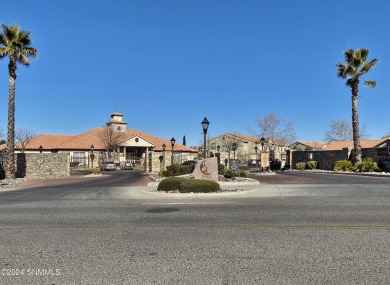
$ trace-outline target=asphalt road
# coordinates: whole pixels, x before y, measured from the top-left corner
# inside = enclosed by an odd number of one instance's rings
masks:
[[[177,199],[66,199],[61,195],[53,199],[44,198],[54,191],[82,191],[95,190],[99,183],[111,183],[108,176],[99,181],[74,181],[69,185],[53,185],[54,181],[50,181],[46,185],[0,192],[0,284],[390,284],[390,195],[382,195],[387,188],[386,180],[376,183],[378,178],[372,177],[364,183],[380,191],[368,196],[356,196],[352,193],[345,197],[280,197],[204,199],[199,200]],[[123,189],[129,180],[141,184],[145,176],[127,175],[117,172],[111,179],[118,179],[113,190]],[[5,193],[23,194],[26,190],[40,192],[41,198],[28,199],[29,195],[15,199],[6,199]],[[314,184],[306,184],[307,189],[320,187]],[[287,173],[286,180],[305,178],[290,177]],[[342,184],[337,179],[336,188]],[[301,187],[297,184],[286,187]],[[356,189],[363,186],[355,184]]]

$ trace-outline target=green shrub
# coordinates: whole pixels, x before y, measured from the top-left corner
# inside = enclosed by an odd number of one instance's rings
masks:
[[[84,169],[84,175],[100,174],[101,172],[102,171],[98,168],[86,168],[88,169]]]
[[[194,165],[185,165],[173,164],[171,165],[166,167],[166,170],[168,175],[166,177],[172,176],[176,176],[188,174],[192,174],[195,167]]]
[[[218,183],[214,181],[207,180],[203,180],[187,179],[187,180],[181,183],[179,191],[182,193],[188,193],[192,192],[197,193],[203,193],[216,192],[220,190],[220,187]]]
[[[228,169],[226,169],[223,175],[224,175],[225,178],[232,178],[234,174],[233,171],[232,171]]]
[[[169,171],[167,170],[163,170],[162,172],[161,170],[161,175],[160,176],[166,177],[170,177],[174,175]]]
[[[225,171],[225,166],[221,164],[219,165],[218,166],[218,174],[220,175],[224,175]]]
[[[355,171],[355,167],[351,161],[347,160],[338,160],[340,161],[336,161],[336,162],[333,169],[335,171]]]
[[[304,162],[300,162],[296,164],[296,169],[300,170],[304,170],[306,167],[306,163]]]
[[[157,191],[178,191],[182,193],[190,193],[188,192],[200,193],[217,192],[220,188],[219,184],[215,181],[203,180],[188,179],[180,177],[170,177],[161,181],[158,186]]]
[[[175,191],[180,189],[180,184],[183,182],[189,180],[181,177],[170,177],[161,181],[158,186],[157,190],[160,191]]]
[[[306,163],[306,167],[309,169],[313,170],[317,168],[318,162],[316,161],[309,161]]]
[[[376,162],[371,158],[364,158],[361,163],[357,165],[356,166],[356,170],[360,172],[370,172],[381,171],[381,170],[378,166]]]
[[[248,177],[248,175],[246,171],[240,170],[242,171],[237,171],[236,173],[236,177],[243,177],[244,178]]]

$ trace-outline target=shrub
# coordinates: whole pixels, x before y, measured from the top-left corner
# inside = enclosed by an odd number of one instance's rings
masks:
[[[184,165],[174,164],[166,167],[167,174],[170,174],[166,177],[173,176],[177,176],[181,175],[190,174],[192,173],[195,167],[194,165]]]
[[[218,174],[220,175],[224,175],[225,171],[225,166],[221,164],[219,165],[218,166]]]
[[[178,191],[182,193],[190,193],[188,192],[200,193],[217,192],[220,188],[219,184],[215,181],[203,180],[188,179],[180,177],[170,177],[161,181],[158,186],[157,191]]]
[[[181,183],[179,191],[182,193],[188,193],[192,192],[197,193],[203,193],[216,192],[220,190],[220,187],[218,183],[214,181],[206,180],[201,180],[187,179],[187,180]]]
[[[232,178],[233,176],[233,172],[231,170],[227,169],[226,169],[223,175],[224,175],[225,178]]]
[[[160,191],[172,191],[179,190],[180,188],[180,184],[185,181],[189,180],[181,177],[170,177],[161,181],[158,186],[157,190]]]
[[[241,171],[236,172],[236,176],[239,177],[243,177],[244,178],[248,177],[248,175],[246,171],[241,170]]]
[[[300,162],[296,164],[296,169],[300,170],[304,170],[306,167],[306,163],[304,162]]]
[[[333,169],[335,171],[354,171],[355,169],[355,167],[351,161],[347,160],[338,160],[340,161],[336,161],[336,162]]]
[[[101,172],[99,168],[86,168],[88,169],[84,169],[84,175],[100,174]]]
[[[308,161],[306,164],[307,168],[313,170],[317,168],[318,162],[316,161]]]
[[[376,162],[371,158],[364,158],[361,163],[357,165],[356,166],[356,170],[360,172],[370,172],[381,171],[381,170],[378,166]]]

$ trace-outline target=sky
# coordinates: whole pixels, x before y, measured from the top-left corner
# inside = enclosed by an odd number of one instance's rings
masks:
[[[2,2],[0,9],[0,22],[9,26],[17,23],[23,30],[29,30],[33,45],[39,52],[39,57],[31,60],[29,67],[19,65],[16,83],[16,128],[28,129],[36,134],[78,134],[96,127],[104,126],[113,112],[121,112],[128,126],[161,138],[174,138],[179,142],[186,136],[187,145],[195,146],[202,145],[203,135],[201,122],[205,116],[210,122],[208,136],[212,138],[228,132],[250,135],[261,132],[256,121],[273,112],[285,120],[293,123],[298,141],[322,141],[331,121],[345,119],[351,121],[351,93],[344,80],[336,77],[336,63],[344,61],[344,50],[365,47],[370,50],[369,60],[379,58],[378,66],[363,78],[377,81],[377,88],[359,87],[359,118],[372,139],[380,138],[390,131],[389,108],[390,104],[389,55],[390,1],[330,0],[273,0],[183,0],[17,0]],[[7,126],[8,83],[8,58],[0,61],[0,127],[4,134]]]

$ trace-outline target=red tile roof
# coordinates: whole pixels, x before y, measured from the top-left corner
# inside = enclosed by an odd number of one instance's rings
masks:
[[[323,149],[328,150],[340,150],[344,148],[353,148],[353,141],[334,141],[332,142],[331,142]],[[371,148],[375,147],[387,139],[381,139],[379,140],[361,140],[360,143],[361,147],[364,148]]]
[[[92,144],[95,150],[105,150],[105,145],[101,134],[107,129],[103,127],[95,128],[78,135],[58,135],[46,134],[38,135],[32,138],[25,149],[38,150],[41,145],[44,150],[89,150]],[[139,137],[154,146],[154,151],[162,151],[162,145],[166,144],[166,150],[171,150],[171,143],[169,139],[164,139],[158,138],[135,129],[127,129],[120,138],[120,144],[134,137]],[[176,143],[174,147],[174,151],[193,152],[197,153],[198,150]],[[17,145],[15,149],[20,149],[21,145]]]
[[[7,144],[0,144],[0,151],[4,150],[7,146]]]
[[[314,149],[320,149],[324,148],[327,144],[328,143],[322,142],[304,142],[300,141],[299,143],[303,145],[308,146]]]
[[[58,146],[64,142],[69,140],[73,138],[75,136],[73,135],[69,135],[49,134],[41,134],[32,138],[28,143],[26,147],[26,149],[33,150],[38,150],[41,145],[45,150],[49,150],[58,149]],[[15,149],[19,149],[22,147],[21,146],[18,142],[15,146]]]

